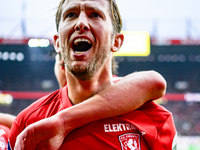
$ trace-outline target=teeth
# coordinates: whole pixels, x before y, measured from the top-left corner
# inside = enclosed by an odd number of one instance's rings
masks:
[[[75,51],[76,54],[83,54],[85,52],[79,52]]]
[[[88,44],[92,44],[90,43],[92,42],[87,39],[83,38],[79,38],[74,41],[74,45],[78,45],[79,42],[87,42]]]

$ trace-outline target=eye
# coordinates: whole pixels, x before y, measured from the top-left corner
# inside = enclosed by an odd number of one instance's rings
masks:
[[[66,17],[67,18],[73,18],[77,17],[76,13],[75,12],[71,12],[67,14]]]
[[[91,17],[96,18],[97,18],[101,17],[99,13],[93,12],[92,14],[91,12]]]

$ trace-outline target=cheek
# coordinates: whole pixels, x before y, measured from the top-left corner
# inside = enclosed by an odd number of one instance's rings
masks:
[[[103,35],[99,36],[101,41],[106,45],[112,44],[111,43],[111,33],[110,35],[108,31],[105,32],[101,34]],[[105,35],[105,33],[106,33],[106,34]]]
[[[72,34],[73,30],[73,28],[69,26],[65,25],[61,25],[63,26],[60,26],[60,31],[59,29],[60,36],[60,40],[63,45],[66,41],[67,39],[68,41],[68,37],[69,39],[71,34]]]
[[[63,45],[68,37],[68,32],[65,30],[61,30],[60,33],[60,39],[61,45]]]
[[[100,27],[99,28],[99,37],[103,37],[101,39],[108,42],[110,41],[112,36],[113,32],[112,26],[109,24],[104,24]]]

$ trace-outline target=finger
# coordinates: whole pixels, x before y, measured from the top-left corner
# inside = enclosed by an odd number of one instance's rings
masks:
[[[37,144],[33,142],[32,138],[30,138],[29,133],[29,128],[28,128],[24,130],[17,136],[17,137],[15,145],[15,149],[18,150],[23,150],[27,149],[31,150],[35,150],[35,145]]]
[[[24,143],[26,139],[26,134],[27,136],[26,132],[22,132],[21,134],[17,136],[14,149],[17,150],[23,150],[24,148]]]
[[[24,150],[24,145],[25,147],[24,143],[26,140],[25,138],[24,140],[20,141],[22,142],[16,141],[15,145],[14,150]]]

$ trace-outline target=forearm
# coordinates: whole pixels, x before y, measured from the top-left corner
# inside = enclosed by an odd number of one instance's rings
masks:
[[[156,99],[162,97],[165,93],[166,83],[163,77],[159,74],[153,71],[148,71],[146,72],[139,72],[131,74],[125,77],[120,81],[112,86],[106,89],[95,95],[89,99],[70,108],[64,110],[57,114],[63,124],[63,130],[67,131],[66,134],[67,134],[74,129],[92,122],[101,119],[115,116],[123,114],[131,111],[136,109],[146,102],[150,100]]]
[[[13,122],[15,118],[15,116],[8,114],[4,113],[0,113],[0,124],[4,125],[10,128],[11,128]]]

